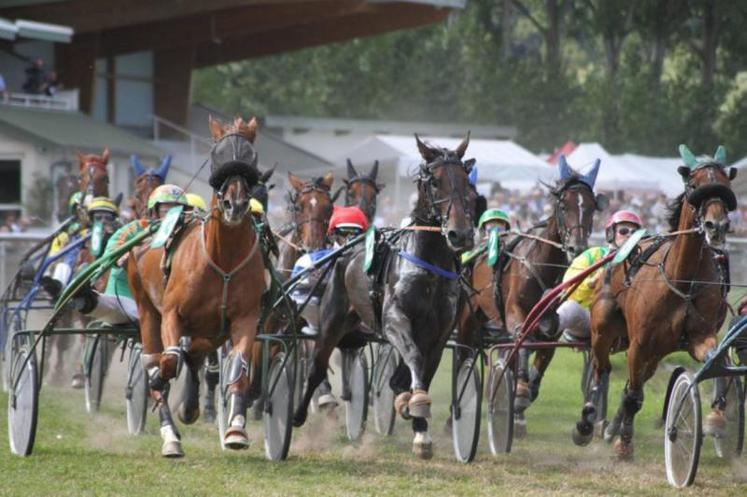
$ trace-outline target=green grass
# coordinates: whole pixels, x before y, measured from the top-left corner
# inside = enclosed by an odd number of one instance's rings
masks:
[[[85,412],[82,392],[44,386],[41,395],[41,408],[35,452],[28,458],[13,457],[7,448],[7,417],[0,417],[0,495],[22,496],[155,495],[193,496],[212,495],[315,495],[319,496],[380,495],[570,495],[574,496],[603,494],[644,496],[683,495],[733,495],[745,488],[747,465],[739,461],[733,464],[715,458],[710,440],[705,440],[695,486],[682,492],[668,488],[664,472],[662,430],[653,426],[660,413],[669,374],[665,365],[647,386],[645,404],[636,421],[636,462],[620,464],[611,460],[611,448],[597,439],[587,448],[574,447],[569,434],[582,406],[579,382],[581,355],[570,351],[559,351],[546,377],[540,399],[528,410],[528,438],[516,441],[513,453],[494,459],[487,449],[485,424],[476,462],[464,466],[453,459],[450,437],[442,433],[450,395],[448,352],[433,388],[435,457],[430,461],[419,461],[410,454],[411,432],[407,424],[398,419],[395,437],[384,438],[375,434],[372,426],[361,442],[352,445],[343,438],[342,419],[336,424],[312,414],[307,425],[295,432],[289,460],[282,462],[265,461],[260,422],[251,422],[250,433],[253,443],[248,451],[236,453],[221,451],[215,429],[201,422],[182,429],[186,457],[180,461],[160,458],[160,441],[155,415],[150,414],[146,435],[135,437],[127,435],[119,370],[112,373],[102,412],[92,416]],[[615,358],[609,409],[614,412],[621,389],[624,354]],[[665,364],[688,362],[680,353],[669,358]],[[711,385],[701,386],[704,399]],[[1,394],[0,401],[7,403],[7,395]]]

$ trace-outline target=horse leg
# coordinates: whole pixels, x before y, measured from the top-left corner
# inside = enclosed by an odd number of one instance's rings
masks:
[[[177,410],[177,415],[180,421],[185,424],[192,424],[198,419],[200,414],[199,397],[199,389],[200,385],[199,376],[199,371],[205,358],[205,354],[201,352],[194,352],[192,350],[184,356],[187,373],[185,385],[184,400]]]
[[[246,318],[237,320],[231,323],[231,335],[234,346],[228,358],[229,364],[227,378],[228,392],[230,396],[228,424],[224,437],[224,446],[235,450],[246,449],[249,445],[249,439],[245,429],[248,391],[249,387],[249,365],[246,358],[251,357],[255,341],[258,316],[251,315]]]
[[[530,401],[534,402],[538,396],[541,382],[545,372],[553,358],[555,353],[555,349],[536,350],[533,365],[529,372],[528,379],[528,386],[530,394]]]
[[[220,364],[219,366],[217,353],[214,351],[207,354],[205,365],[205,374],[206,392],[204,402],[204,414],[203,412],[204,421],[208,423],[213,423],[216,419],[215,396],[215,390],[219,380]]]

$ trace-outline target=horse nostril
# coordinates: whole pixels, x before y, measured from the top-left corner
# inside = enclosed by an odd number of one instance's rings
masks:
[[[704,228],[708,230],[714,230],[715,228],[715,223],[711,221],[706,221],[704,224]]]
[[[449,230],[447,234],[447,237],[450,243],[454,244],[458,242],[459,238],[458,233],[454,230]]]
[[[231,202],[228,200],[223,200],[223,206],[224,210],[229,210],[231,207]]]

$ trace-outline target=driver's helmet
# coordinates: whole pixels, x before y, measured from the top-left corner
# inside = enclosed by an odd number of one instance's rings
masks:
[[[482,230],[485,223],[492,221],[499,221],[505,223],[507,230],[510,230],[510,222],[509,217],[505,211],[495,208],[487,209],[480,217],[478,224],[478,228]]]
[[[106,220],[113,220],[117,218],[119,214],[118,205],[110,199],[106,197],[97,197],[92,199],[92,200],[87,207],[87,211],[91,220],[96,221],[101,216],[106,218]]]
[[[619,210],[612,215],[608,220],[605,227],[605,233],[607,242],[610,243],[614,242],[615,236],[615,228],[617,224],[624,222],[634,224],[639,229],[642,227],[643,223],[640,217],[634,212],[627,210]]]
[[[159,204],[164,203],[171,203],[180,204],[185,206],[189,206],[187,197],[183,189],[173,184],[165,184],[157,187],[151,194],[147,203],[147,209],[153,216],[156,212]]]
[[[199,210],[205,212],[208,210],[207,205],[205,201],[199,194],[193,193],[186,193],[186,197],[187,199],[188,205],[194,209]]]
[[[359,234],[368,229],[369,225],[367,217],[359,208],[354,206],[348,207],[335,206],[330,220],[328,234],[334,234],[346,236]]]

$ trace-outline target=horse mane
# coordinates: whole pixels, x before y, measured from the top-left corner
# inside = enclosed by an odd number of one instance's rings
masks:
[[[587,187],[591,189],[586,182],[582,181],[582,177],[579,173],[574,172],[571,176],[565,179],[556,181],[555,185],[553,186],[545,184],[549,189],[550,194],[556,197],[560,197],[561,194],[567,189],[577,185],[582,185]]]
[[[254,141],[256,134],[256,123],[252,125],[252,122],[246,122],[240,117],[236,117],[233,122],[230,122],[223,125],[224,135],[231,134],[237,134],[252,142]]]
[[[670,231],[674,231],[678,228],[684,202],[685,192],[683,192],[670,202],[667,208],[667,219],[670,226]]]

